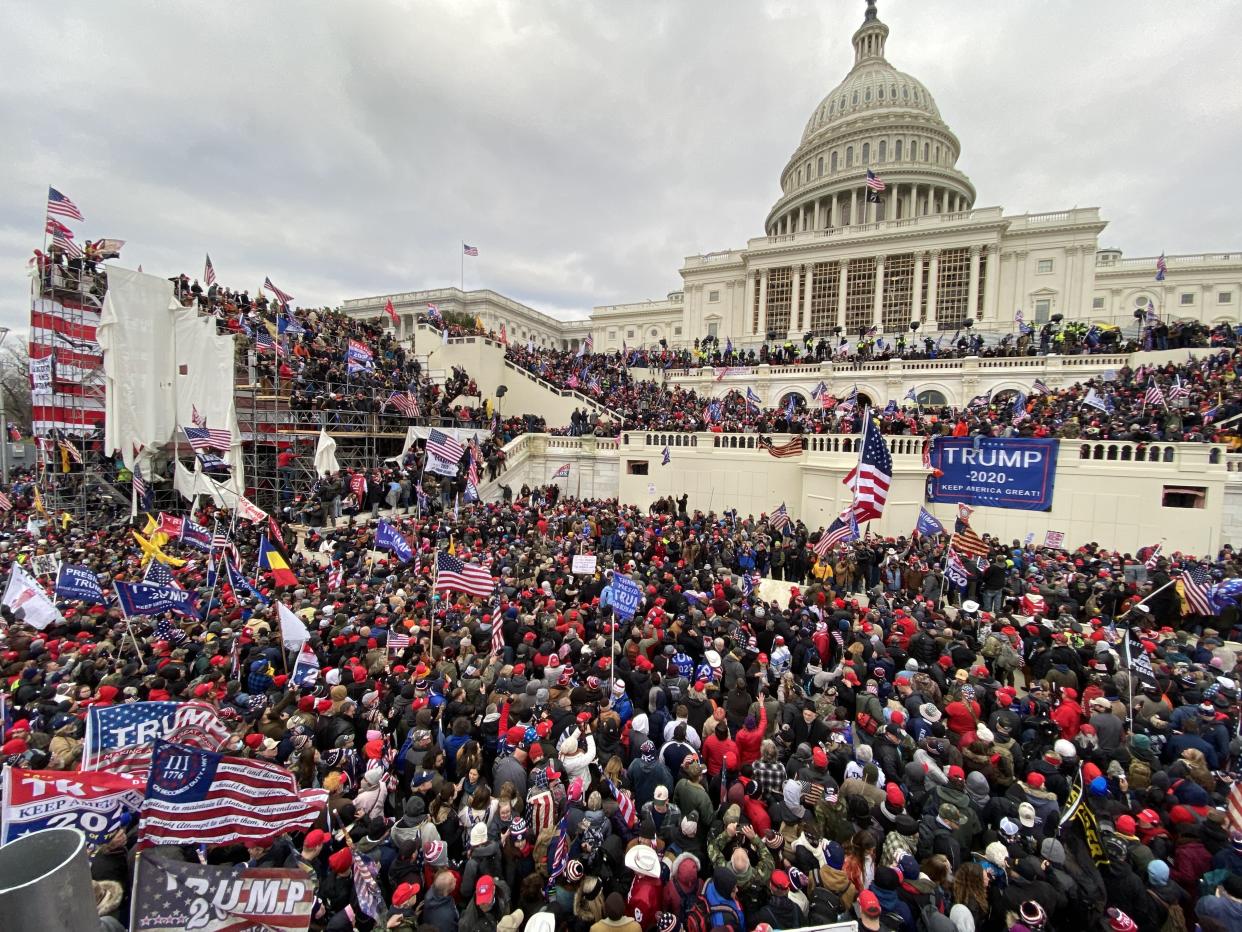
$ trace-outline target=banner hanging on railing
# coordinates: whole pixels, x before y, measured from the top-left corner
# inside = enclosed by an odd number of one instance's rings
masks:
[[[1054,439],[967,437],[936,437],[932,444],[930,462],[933,472],[927,479],[926,501],[1025,510],[1050,511],[1052,506],[1059,441]]]

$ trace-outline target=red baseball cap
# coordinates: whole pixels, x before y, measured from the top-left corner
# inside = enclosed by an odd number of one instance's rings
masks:
[[[875,893],[869,890],[866,890],[859,894],[857,901],[858,909],[861,915],[870,918],[878,918],[882,912],[881,906]]]
[[[951,780],[965,780],[965,774],[963,768],[957,765],[951,765],[947,770],[947,777]]]
[[[328,842],[331,838],[330,834],[321,830],[313,830],[306,835],[303,845],[304,848],[313,848],[320,847]]]
[[[783,870],[778,869],[772,872],[770,880],[772,887],[781,890],[790,890],[790,879],[787,873]]]
[[[486,906],[491,904],[494,898],[495,890],[495,883],[493,878],[489,875],[485,875],[478,880],[476,887],[475,895],[476,903],[481,906]]]

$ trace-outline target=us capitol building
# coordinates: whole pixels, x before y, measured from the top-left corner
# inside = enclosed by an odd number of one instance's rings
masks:
[[[1037,326],[1053,317],[1112,324],[1132,335],[1136,312],[1151,302],[1165,320],[1237,321],[1242,291],[1242,253],[1168,254],[1166,279],[1156,281],[1156,257],[1130,258],[1099,243],[1106,224],[1096,207],[1012,216],[999,207],[977,207],[974,184],[959,166],[960,145],[924,84],[890,64],[886,56],[890,30],[869,0],[863,22],[853,35],[854,63],[847,75],[814,109],[780,178],[781,194],[764,220],[764,234],[740,247],[687,258],[681,268],[682,287],[663,300],[595,307],[587,320],[563,321],[489,290],[438,289],[348,300],[342,309],[358,316],[377,316],[391,297],[407,336],[428,302],[481,319],[490,330],[505,326],[509,341],[573,350],[591,332],[596,352],[666,343],[677,348],[709,335],[745,348],[770,339],[802,338],[803,333],[856,335],[872,327],[892,336],[917,324],[920,335],[961,328],[967,321],[981,331],[1011,331],[1016,309]],[[868,170],[885,186],[881,192],[867,187]]]

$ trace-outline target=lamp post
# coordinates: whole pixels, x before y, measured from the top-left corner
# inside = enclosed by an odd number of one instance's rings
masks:
[[[7,487],[10,475],[9,462],[9,436],[6,409],[6,403],[7,387],[0,381],[0,481]],[[0,350],[2,350],[4,342],[10,332],[10,328],[0,326]]]

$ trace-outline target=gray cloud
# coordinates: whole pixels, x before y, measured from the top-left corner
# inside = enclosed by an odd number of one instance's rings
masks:
[[[45,185],[51,182],[75,199],[86,215],[85,235],[127,238],[126,262],[163,274],[199,272],[209,250],[223,282],[253,289],[268,275],[303,304],[336,304],[345,297],[457,283],[461,239],[480,247],[480,259],[467,261],[466,285],[488,286],[547,310],[585,313],[592,305],[659,297],[678,286],[679,261],[688,254],[740,245],[758,233],[809,113],[847,71],[862,2],[804,0],[583,3],[567,0],[218,4],[67,1],[55,7],[17,0],[8,4],[0,54],[7,67],[0,95],[0,323],[23,327],[27,308],[24,262],[37,237]],[[1232,37],[1242,33],[1242,6],[1220,3],[1178,8],[1131,0],[1002,4],[972,0],[880,0],[880,16],[891,26],[888,59],[926,83],[963,145],[962,167],[977,185],[980,204],[1034,212],[1097,204],[1111,222],[1102,239],[1133,254],[1237,249],[1232,222],[1240,171],[1228,158],[1242,140]]]

